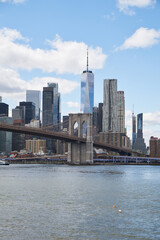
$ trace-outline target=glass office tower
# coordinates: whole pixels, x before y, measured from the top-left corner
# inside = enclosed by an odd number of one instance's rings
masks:
[[[48,83],[48,87],[52,87],[53,89],[53,124],[57,126],[57,130],[60,128],[58,127],[60,122],[61,122],[61,116],[60,101],[60,93],[58,91],[58,83]]]
[[[83,71],[83,73],[81,75],[81,112],[84,113],[92,113],[92,111],[94,104],[94,75],[91,70],[90,72],[88,69],[88,51],[87,54],[87,70]]]
[[[35,105],[35,119],[40,120],[40,113],[41,97],[41,92],[36,90],[27,90],[26,93],[26,102],[33,102]]]

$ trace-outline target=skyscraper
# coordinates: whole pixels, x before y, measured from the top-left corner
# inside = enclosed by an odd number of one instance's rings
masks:
[[[0,103],[0,115],[3,116],[8,116],[9,106],[8,104],[1,102]]]
[[[123,133],[125,133],[125,104],[124,91],[119,91],[117,92],[117,96],[118,112],[118,132]]]
[[[98,108],[98,132],[102,132],[102,128],[103,114],[103,103],[99,103]]]
[[[88,69],[88,50],[87,53],[87,70],[83,71],[83,73],[81,75],[81,112],[84,113],[92,113],[92,111],[94,104],[94,75],[91,70],[90,72]]]
[[[26,102],[22,101],[24,102],[20,102],[20,104],[18,105],[26,107],[25,108],[25,124],[31,123],[29,122],[33,119],[35,119],[35,104],[32,102]]]
[[[26,102],[33,102],[35,105],[35,119],[40,120],[40,113],[41,97],[41,92],[36,90],[27,90],[26,93]]]
[[[61,122],[61,116],[60,101],[60,93],[58,91],[58,83],[48,83],[48,87],[52,87],[53,89],[53,124],[56,125],[57,125],[57,129],[56,127],[57,131],[59,128],[58,126],[60,122]]]
[[[132,114],[132,147],[133,147],[135,142],[136,136],[136,116],[134,115],[134,111]]]
[[[105,79],[104,82],[104,87],[103,92],[104,90],[103,99],[103,132],[118,132],[118,117],[117,100],[117,80],[115,79]]]
[[[143,134],[143,113],[141,113],[137,115],[137,134],[133,147],[134,150],[138,150],[145,154],[146,154],[147,150],[146,149],[146,145],[144,141]]]
[[[54,95],[53,91],[53,87],[43,87],[43,100],[42,117],[42,122],[43,126],[52,125],[53,123],[53,93]]]

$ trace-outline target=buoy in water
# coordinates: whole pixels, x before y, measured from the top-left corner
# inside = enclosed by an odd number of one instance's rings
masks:
[[[114,206],[113,204],[113,208],[116,208],[115,204]]]

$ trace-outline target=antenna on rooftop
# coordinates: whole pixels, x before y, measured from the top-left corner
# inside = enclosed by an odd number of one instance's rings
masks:
[[[87,49],[87,73],[88,71],[88,47]]]

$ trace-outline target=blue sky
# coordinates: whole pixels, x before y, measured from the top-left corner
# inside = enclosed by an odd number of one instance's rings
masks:
[[[10,105],[10,111],[21,101],[25,100],[25,90],[30,89],[40,90],[50,82],[55,81],[59,83],[59,90],[61,93],[62,111],[62,115],[72,112],[80,112],[80,74],[86,67],[86,49],[89,48],[89,67],[93,72],[95,76],[95,105],[103,101],[103,80],[106,78],[114,78],[118,80],[118,90],[122,90],[125,92],[126,112],[126,125],[129,137],[131,134],[131,113],[134,105],[135,114],[144,112],[144,136],[148,145],[149,136],[155,136],[160,137],[160,99],[159,95],[160,79],[160,0],[154,0],[75,0],[0,0],[0,90],[0,94],[5,102]]]

